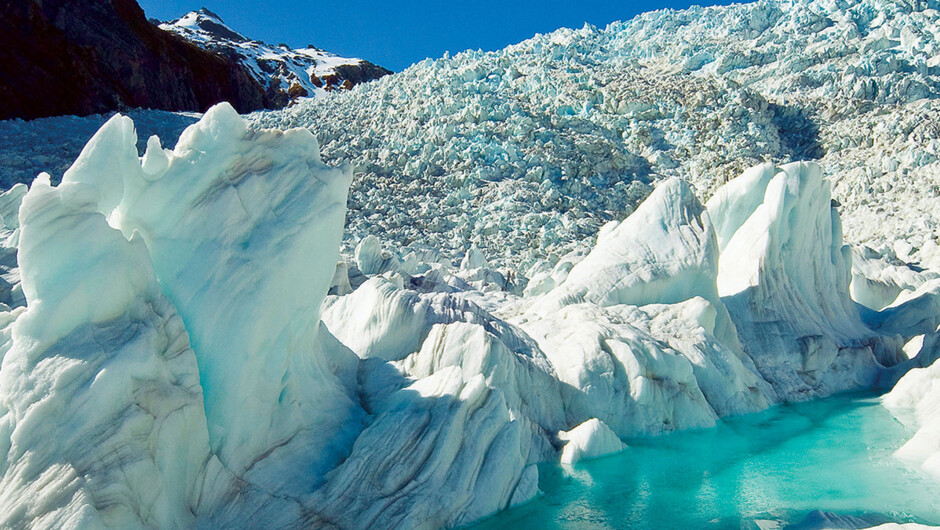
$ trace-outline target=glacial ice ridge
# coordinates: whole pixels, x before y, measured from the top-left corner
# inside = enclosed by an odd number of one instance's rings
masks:
[[[602,229],[591,251],[556,268],[539,290],[520,296],[504,288],[512,281],[471,251],[458,270],[442,254],[430,251],[401,258],[374,238],[360,244],[353,264],[338,261],[351,168],[325,166],[315,137],[305,129],[251,131],[229,106],[222,103],[185,131],[172,151],[152,137],[141,157],[132,120],[119,115],[104,124],[56,187],[45,174],[0,196],[0,256],[4,288],[0,316],[0,525],[46,527],[336,526],[437,528],[468,524],[538,495],[538,462],[579,460],[619,450],[625,437],[712,425],[722,416],[757,411],[780,402],[875,386],[937,356],[935,334],[926,334],[919,355],[909,356],[910,342],[925,333],[920,325],[908,325],[932,297],[930,280],[905,291],[888,307],[861,308],[850,297],[852,252],[842,243],[841,223],[820,168],[812,163],[758,166],[731,181],[703,205],[687,182],[674,177],[659,184],[633,214]],[[930,369],[909,374],[897,389],[921,387]],[[936,415],[919,405],[918,422]],[[929,446],[936,439],[924,434],[914,445]]]

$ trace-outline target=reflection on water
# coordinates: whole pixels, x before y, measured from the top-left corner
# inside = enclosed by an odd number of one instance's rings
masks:
[[[581,463],[572,469],[550,464],[540,466],[540,488],[545,494],[534,501],[483,522],[478,528],[757,528],[756,520],[766,529],[802,521],[813,509],[862,518],[873,523],[889,521],[940,524],[940,483],[905,468],[890,455],[912,435],[880,405],[876,396],[855,394],[806,403],[779,406],[760,414],[729,418],[715,429],[676,433],[660,437],[626,440],[631,447],[619,455]]]

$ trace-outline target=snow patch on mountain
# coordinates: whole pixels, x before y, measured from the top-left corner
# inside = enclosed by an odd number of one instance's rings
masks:
[[[358,58],[345,58],[310,45],[304,48],[292,49],[282,44],[276,46],[246,38],[225,24],[219,16],[203,8],[189,13],[178,19],[160,24],[161,29],[174,33],[206,49],[233,58],[246,67],[253,77],[273,95],[281,95],[281,104],[303,97],[316,97],[325,95],[330,91],[341,89],[347,90],[359,83],[372,80],[391,73],[390,71]]]

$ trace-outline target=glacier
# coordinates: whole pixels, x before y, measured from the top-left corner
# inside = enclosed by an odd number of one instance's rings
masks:
[[[81,184],[63,184],[54,189],[42,175],[32,185],[20,204],[19,259],[24,271],[22,286],[28,305],[5,313],[3,362],[0,368],[0,411],[2,415],[2,502],[0,525],[11,527],[93,527],[150,525],[175,528],[192,524],[200,472],[210,455],[197,362],[181,317],[160,290],[144,243],[138,236],[127,241],[97,210],[97,191]]]
[[[896,415],[903,423],[916,430],[912,438],[896,452],[896,456],[915,467],[923,470],[936,477],[940,477],[940,414],[937,409],[940,404],[940,363],[935,362],[931,364],[925,364],[906,373],[883,399],[884,405]],[[935,325],[933,331],[919,336],[920,340],[914,343],[915,359],[923,353],[930,356],[937,356],[939,334]],[[931,293],[936,295],[939,286],[935,285]]]
[[[560,29],[493,52],[468,51],[421,62],[400,73],[337,95],[275,112],[255,113],[248,118],[252,127],[310,127],[319,138],[325,161],[353,163],[359,175],[351,190],[346,252],[368,235],[377,235],[401,255],[433,248],[458,263],[472,245],[481,250],[493,268],[513,269],[520,285],[560,263],[570,251],[584,251],[602,225],[620,219],[649,195],[651,184],[674,176],[688,181],[703,200],[746,169],[768,161],[776,164],[817,159],[838,203],[847,240],[892,258],[936,270],[938,147],[936,99],[940,96],[936,53],[940,20],[935,2],[892,0],[764,0],[742,4],[650,12],[603,28]]]
[[[55,188],[43,174],[22,195],[17,216],[10,216],[26,305],[9,311],[2,371],[4,438],[5,523],[50,526],[192,526],[197,514],[219,522],[247,515],[230,513],[233,499],[258,498],[238,501],[240,508],[297,520],[301,510],[281,496],[308,494],[325,470],[345,456],[346,442],[358,433],[358,410],[348,387],[356,361],[319,333],[318,307],[332,276],[345,209],[348,170],[327,168],[320,161],[315,139],[307,131],[251,133],[228,104],[215,107],[184,133],[174,151],[164,150],[154,137],[140,159],[132,120],[117,114],[99,130]],[[59,424],[42,420],[52,411]],[[286,220],[294,230],[275,229]],[[61,439],[60,443],[42,444],[39,439]]]
[[[803,162],[757,165],[717,190],[704,204],[687,181],[667,178],[629,215],[600,229],[589,252],[570,256],[547,273],[539,289],[513,290],[511,276],[493,269],[481,250],[472,248],[458,266],[434,250],[400,256],[373,236],[360,241],[351,259],[340,255],[352,166],[327,167],[309,129],[253,130],[230,106],[221,103],[183,131],[173,150],[151,136],[141,156],[133,120],[116,114],[94,135],[56,186],[47,173],[0,196],[3,281],[0,387],[0,524],[9,526],[124,527],[244,526],[443,527],[464,526],[537,497],[540,462],[571,465],[624,450],[626,438],[715,425],[722,417],[764,410],[774,404],[899,383],[886,402],[894,409],[909,408],[921,431],[901,453],[918,455],[929,469],[937,445],[930,393],[937,340],[936,280],[884,266],[871,285],[895,285],[899,295],[882,307],[865,308],[851,298],[853,251],[843,242],[841,221],[820,166]]]
[[[537,497],[545,463],[564,463],[565,474],[621,457],[646,436],[725,425],[726,418],[857,389],[891,390],[882,402],[912,433],[895,455],[918,472],[940,476],[940,334],[940,259],[936,202],[938,157],[936,40],[940,19],[935,2],[763,0],[748,4],[651,13],[603,28],[562,29],[492,53],[470,51],[420,63],[402,73],[279,111],[240,116],[224,103],[202,116],[136,111],[123,116],[0,122],[0,182],[9,187],[0,203],[0,526],[35,527],[448,527],[468,525]]]

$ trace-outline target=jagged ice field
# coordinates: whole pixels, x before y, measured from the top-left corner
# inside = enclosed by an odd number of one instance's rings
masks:
[[[940,475],[940,252],[937,247],[940,137],[938,122],[937,4],[865,1],[780,1],[651,13],[602,29],[560,30],[493,53],[468,52],[418,64],[401,73],[279,111],[239,116],[225,103],[200,116],[139,112],[125,115],[0,123],[2,178],[19,183],[0,196],[0,527],[456,527],[485,521],[542,522],[652,527],[690,501],[655,473],[641,476],[654,491],[620,488],[586,459],[631,469],[640,458],[669,473],[670,445],[708,452],[697,464],[709,469],[814,470],[787,456],[820,445],[839,472],[884,473],[894,507],[875,491],[848,505],[806,486],[806,496],[752,497],[717,514],[687,510],[690,524],[752,525],[940,523],[940,508],[931,492]],[[566,475],[592,489],[593,479],[630,500],[652,494],[664,509],[645,518],[621,512],[545,508],[545,497],[565,504]],[[807,401],[849,391],[889,391],[882,400],[852,410]],[[853,425],[874,425],[873,444],[837,444]],[[877,465],[844,465],[873,447]],[[747,440],[762,436],[783,440],[770,448]],[[809,514],[816,507],[850,512]]]

